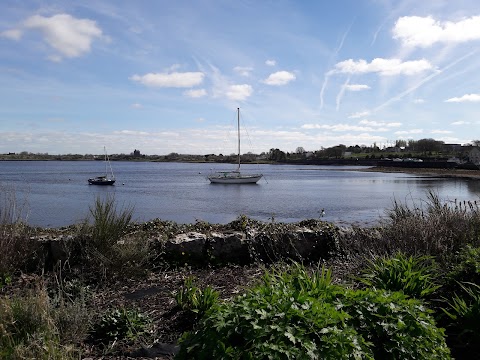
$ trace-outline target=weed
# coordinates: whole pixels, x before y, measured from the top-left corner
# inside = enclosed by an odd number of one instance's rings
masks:
[[[440,285],[438,285],[435,276],[437,270],[435,261],[432,257],[424,256],[407,256],[400,252],[390,257],[380,257],[369,261],[366,269],[364,269],[362,275],[357,279],[362,283],[370,287],[392,291],[401,291],[410,297],[426,299],[439,289]]]
[[[199,319],[217,302],[219,296],[218,292],[209,287],[202,290],[194,285],[194,281],[193,277],[188,277],[184,282],[182,289],[176,293],[175,298],[178,307],[183,310],[195,313]]]
[[[121,307],[123,308],[113,309],[104,314],[100,321],[93,326],[90,332],[90,338],[92,342],[113,347],[116,342],[130,342],[148,333],[148,325],[150,324],[150,320],[136,309],[128,309]]]

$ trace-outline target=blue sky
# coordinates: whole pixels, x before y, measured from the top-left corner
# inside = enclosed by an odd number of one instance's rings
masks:
[[[82,1],[2,0],[0,11],[0,153],[23,151],[54,154],[99,154],[105,145],[109,153],[131,153],[135,148],[146,154],[168,154],[172,152],[198,154],[235,152],[236,107],[241,107],[243,152],[259,153],[274,148],[292,152],[298,147],[313,150],[340,144],[389,146],[398,139],[432,138],[450,143],[466,143],[480,138],[480,6],[477,0],[395,0],[286,1],[282,0],[194,0]]]

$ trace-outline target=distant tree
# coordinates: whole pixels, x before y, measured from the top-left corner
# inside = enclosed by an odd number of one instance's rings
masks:
[[[480,140],[472,140],[471,143],[473,146],[480,146]]]
[[[306,152],[304,148],[302,147],[297,147],[295,152],[298,154],[304,154]]]
[[[286,156],[285,152],[282,151],[277,148],[275,149],[271,148],[268,154],[268,159],[272,161],[281,162],[287,161],[286,160]]]
[[[431,138],[424,138],[426,139],[421,139],[417,141],[417,149],[415,150],[423,152],[425,154],[428,152],[435,152],[439,151],[444,143],[443,141],[438,141]]]
[[[396,140],[395,143],[395,147],[401,148],[402,147],[407,147],[407,141],[405,140]]]

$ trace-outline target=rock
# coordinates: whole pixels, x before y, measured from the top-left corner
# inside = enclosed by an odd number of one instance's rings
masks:
[[[211,260],[216,263],[226,263],[247,264],[251,262],[249,247],[251,242],[243,232],[236,231],[230,232],[222,233],[213,231],[207,239],[207,251]]]
[[[188,232],[190,233],[176,235],[174,238],[168,240],[165,244],[164,250],[167,258],[182,262],[187,262],[191,261],[198,262],[198,261],[203,262],[206,258],[205,247],[207,236],[204,234],[196,232]]]

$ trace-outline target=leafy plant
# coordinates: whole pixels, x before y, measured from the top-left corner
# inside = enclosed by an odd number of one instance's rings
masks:
[[[367,266],[363,271],[362,275],[358,278],[360,282],[370,287],[392,291],[401,291],[408,296],[416,298],[427,298],[439,289],[440,285],[438,285],[435,278],[436,274],[436,265],[434,259],[428,256],[407,256],[400,252],[390,257],[380,257],[373,260],[369,261]]]
[[[436,327],[430,313],[419,300],[406,298],[404,294],[373,290],[354,290],[332,283],[332,272],[324,268],[310,273],[301,265],[295,265],[284,271],[273,270],[265,274],[260,284],[229,303],[217,304],[208,311],[195,330],[182,336],[178,359],[399,359],[449,359],[449,351],[445,343],[443,331]]]
[[[197,314],[198,317],[202,317],[206,312],[209,309],[218,301],[219,293],[210,287],[208,287],[202,290],[194,285],[194,277],[188,277],[184,282],[182,289],[175,295],[175,299],[177,304],[182,310],[186,310],[191,312]]]
[[[466,355],[477,355],[480,351],[480,285],[473,283],[464,283],[460,285],[462,291],[455,294],[451,300],[447,300],[448,307],[442,309],[451,321],[446,325],[448,335],[454,355],[458,358],[467,358]]]
[[[143,335],[147,335],[150,321],[147,317],[135,309],[118,308],[109,311],[101,318],[99,322],[95,324],[90,332],[90,339],[95,343],[99,343],[106,345],[119,341],[132,341]]]

